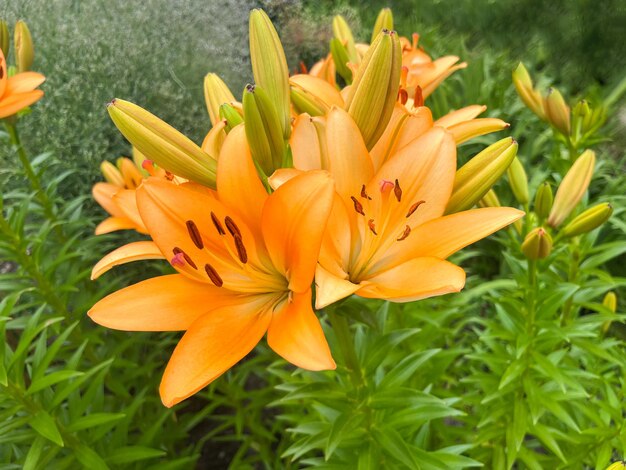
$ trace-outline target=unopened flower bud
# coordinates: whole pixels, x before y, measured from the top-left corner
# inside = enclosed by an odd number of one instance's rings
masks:
[[[285,144],[281,130],[279,116],[268,94],[259,86],[247,85],[243,97],[243,105],[246,135],[253,158],[266,176],[270,176],[277,169],[281,168],[285,151]]]
[[[220,105],[219,112],[219,116],[221,120],[226,121],[225,128],[225,132],[230,132],[231,129],[244,122],[243,117],[240,112],[237,108],[231,104],[225,104]]]
[[[339,42],[345,46],[348,56],[348,60],[354,64],[358,64],[360,59],[356,47],[355,41],[351,30],[345,19],[341,15],[337,15],[333,18],[332,27],[334,36]]]
[[[498,197],[494,190],[490,189],[477,204],[481,207],[500,207],[501,205]]]
[[[507,171],[511,189],[517,201],[522,205],[526,205],[529,201],[528,181],[526,173],[522,164],[517,156],[513,160]]]
[[[371,38],[370,43],[373,43],[377,36],[383,29],[392,30],[394,29],[393,16],[392,12],[390,8],[382,8],[378,15],[373,29]]]
[[[612,206],[608,203],[602,203],[586,210],[572,220],[560,231],[560,235],[564,237],[572,237],[587,233],[597,228],[606,222],[612,214],[613,210]]]
[[[554,88],[550,88],[548,95],[545,99],[545,107],[544,107],[547,119],[558,131],[564,135],[569,135],[571,130],[570,115],[570,110],[560,92]]]
[[[553,195],[551,187],[549,183],[545,182],[538,187],[535,198],[534,207],[535,212],[541,220],[547,218],[551,210],[553,203]]]
[[[346,108],[360,130],[368,150],[374,146],[384,131],[391,117],[397,98],[399,88],[402,59],[400,43],[395,32],[385,30],[379,34],[365,55],[355,75],[354,80],[346,100]]]
[[[546,258],[550,254],[552,247],[552,239],[549,233],[543,227],[537,227],[528,233],[521,247],[523,254],[529,259],[534,260]]]
[[[539,118],[543,120],[546,118],[543,104],[542,96],[533,88],[532,80],[527,70],[521,62],[513,73],[513,82],[518,94],[527,107],[536,114]]]
[[[20,20],[15,24],[14,39],[15,60],[18,73],[24,72],[30,70],[34,59],[34,49],[31,35],[26,23],[22,20]]]
[[[613,313],[617,312],[617,297],[614,291],[609,291],[605,296],[602,303],[603,306]],[[606,333],[610,327],[612,322],[613,321],[609,320],[603,323],[602,328],[603,333]],[[626,467],[619,467],[622,468],[626,468]]]
[[[212,125],[215,125],[220,119],[219,111],[222,104],[236,102],[235,98],[225,83],[221,79],[219,76],[213,73],[208,73],[204,79],[204,95],[207,108]]]
[[[136,167],[139,169],[143,176],[147,177],[150,173],[144,168],[144,163],[147,159],[136,147],[132,147],[132,155],[133,163],[134,161]]]
[[[6,60],[8,60],[10,45],[10,41],[9,30],[7,24],[4,20],[0,19],[0,50],[3,54]]]
[[[518,145],[514,139],[508,137],[491,145],[475,156],[459,169],[457,170],[451,197],[446,208],[446,213],[450,214],[469,209],[477,203],[489,190],[507,169],[516,156]]]
[[[106,181],[109,183],[122,188],[124,187],[124,180],[121,173],[115,165],[108,161],[103,161],[100,166],[101,173],[102,173]]]
[[[333,105],[344,108],[344,101],[339,91],[333,86],[324,80],[308,75],[301,74],[290,77],[291,91],[291,98],[292,104],[297,114],[307,113],[311,116],[321,116],[326,114]]]
[[[588,187],[593,174],[595,163],[595,153],[590,150],[586,150],[576,161],[564,177],[557,191],[551,211],[547,222],[553,227],[558,227],[569,215],[582,198]]]
[[[344,80],[348,85],[352,83],[353,79],[353,75],[352,71],[348,65],[350,61],[346,47],[336,38],[332,38],[330,42],[330,49],[333,61],[335,65],[336,71]]]
[[[216,161],[208,155],[187,137],[154,115],[134,104],[120,99],[115,99],[108,106],[108,111],[113,121],[125,138],[147,158],[151,160],[164,169],[176,175],[215,189],[216,175]]]
[[[275,107],[284,139],[288,139],[291,131],[289,72],[283,47],[276,31],[267,14],[261,10],[255,8],[250,15],[249,31],[250,41],[250,54],[253,73],[256,84],[262,86]]]

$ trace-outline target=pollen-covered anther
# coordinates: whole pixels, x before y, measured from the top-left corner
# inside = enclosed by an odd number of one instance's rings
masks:
[[[409,235],[411,231],[411,230],[410,226],[406,225],[405,229],[399,238],[397,238],[397,241],[401,241],[407,238]]]
[[[172,250],[175,256],[180,255],[184,258],[185,262],[190,265],[193,269],[198,269],[197,266],[190,256],[181,249],[178,247],[174,247],[173,250]]]
[[[397,200],[399,203],[401,200],[402,194],[402,190],[399,184],[399,183],[398,179],[395,179],[394,189],[394,193]]]
[[[371,200],[372,198],[368,195],[366,191],[366,187],[365,184],[363,184],[361,190],[360,196],[365,199]]]
[[[196,225],[192,220],[187,220],[186,224],[190,238],[194,244],[198,249],[203,249],[204,246],[201,234]]]
[[[213,211],[210,215],[213,223],[219,235],[224,235],[225,231],[221,223],[218,218]]]
[[[405,105],[407,102],[409,97],[408,92],[406,89],[402,88],[400,88],[398,92],[398,102],[399,100],[400,104]]]
[[[410,217],[421,205],[425,203],[425,201],[424,200],[420,200],[412,205],[411,206],[408,211],[406,215],[406,218]]]
[[[184,257],[182,253],[177,253],[171,258],[170,263],[172,266],[177,267],[184,267],[185,265],[185,261]]]
[[[234,241],[238,256],[241,262],[245,264],[248,260],[247,252],[243,243],[241,236],[237,235],[233,235]]]
[[[352,200],[354,204],[354,208],[357,213],[360,214],[364,216],[365,214],[362,204],[353,196],[351,196],[351,200]]]
[[[224,284],[222,279],[214,268],[209,264],[205,264],[204,268],[209,278],[213,283],[215,286],[220,287]]]
[[[225,224],[228,230],[233,237],[237,236],[241,238],[241,233],[238,227],[231,217],[226,215],[225,220]]]
[[[418,85],[416,87],[413,106],[416,108],[424,106],[424,100],[422,92],[422,88]]]
[[[375,227],[374,219],[369,219],[368,222],[368,226],[371,232],[375,235],[377,235],[377,233]]]

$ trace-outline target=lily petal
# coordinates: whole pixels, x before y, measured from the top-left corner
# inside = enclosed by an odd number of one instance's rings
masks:
[[[137,206],[136,197],[136,190],[128,189],[122,189],[115,193],[113,197],[113,201],[126,217],[134,222],[136,226],[142,228],[142,233],[147,233],[142,219]]]
[[[45,76],[39,73],[30,71],[20,73],[9,78],[7,81],[5,93],[23,93],[32,91],[35,89],[45,81]]]
[[[133,221],[125,217],[108,217],[98,224],[95,230],[95,235],[100,235],[117,231],[121,230],[136,229],[137,227]]]
[[[304,293],[297,293],[293,295],[291,300],[285,302],[274,311],[268,331],[267,340],[270,347],[279,355],[296,366],[309,370],[332,370],[336,367],[319,321],[311,306],[311,290]]]
[[[483,105],[472,105],[452,111],[435,121],[434,125],[447,128],[466,121],[472,120],[485,111],[487,107]]]
[[[304,170],[329,169],[322,166],[322,152],[320,138],[311,117],[305,113],[298,116],[295,121],[290,139],[290,146],[292,151],[294,167],[300,170]]]
[[[165,258],[154,242],[150,241],[140,241],[124,245],[114,250],[106,255],[93,267],[91,275],[93,281],[116,266],[128,263],[133,261],[153,259],[163,259]]]
[[[232,305],[237,299],[234,294],[226,295],[226,291],[205,283],[193,281],[180,274],[174,274],[148,279],[115,292],[102,299],[92,307],[88,314],[93,321],[109,328],[127,331],[175,331],[188,329],[196,319],[217,308],[226,305]]]
[[[316,293],[315,305],[316,309],[320,309],[338,301],[351,295],[358,291],[362,286],[350,282],[347,278],[338,276],[330,272],[320,265],[318,265],[316,271],[315,279]]]
[[[160,386],[160,393],[163,405],[171,407],[199,391],[221,375],[245,356],[253,349],[265,333],[271,320],[271,315],[255,297],[230,307],[216,309],[198,318],[188,329],[176,347],[166,368]]]
[[[22,109],[33,104],[43,97],[44,92],[40,90],[34,90],[34,91],[23,93],[12,94],[0,101],[0,118],[4,118],[15,114]]]
[[[459,291],[463,288],[465,281],[465,272],[459,267],[447,261],[431,257],[424,257],[411,260],[380,273],[362,282],[363,287],[356,292],[359,296],[371,298],[382,298],[395,302],[408,302]]]
[[[289,289],[295,292],[306,292],[312,283],[325,227],[331,209],[334,196],[334,184],[329,174],[324,171],[310,171],[294,178],[280,186],[269,198],[263,211],[262,233],[270,256],[275,267],[289,278]]]
[[[96,202],[111,215],[118,217],[125,217],[124,213],[113,200],[113,196],[123,188],[110,183],[99,182],[94,185],[92,189],[92,195]]]

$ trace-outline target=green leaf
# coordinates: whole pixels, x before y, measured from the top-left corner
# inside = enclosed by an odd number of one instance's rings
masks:
[[[60,382],[76,377],[85,375],[81,372],[69,370],[61,370],[49,374],[33,382],[26,392],[27,396],[37,392],[43,389]]]
[[[537,423],[533,426],[532,433],[551,451],[563,462],[567,464],[567,460],[561,451],[560,447],[555,439],[552,434],[552,428]]]
[[[161,450],[143,446],[126,446],[113,450],[107,458],[107,462],[112,465],[121,465],[143,460],[166,456],[166,452]]]
[[[415,352],[406,357],[396,366],[387,373],[380,384],[380,388],[393,388],[402,385],[407,380],[426,362],[441,351],[441,349],[430,349],[428,350]]]
[[[385,451],[389,456],[399,460],[401,462],[410,468],[416,469],[420,469],[420,464],[416,457],[412,451],[399,433],[393,429],[388,427],[383,429],[372,428],[371,433],[376,441]]]
[[[342,440],[345,435],[344,431],[349,423],[351,427],[358,425],[357,421],[361,421],[361,418],[353,415],[349,412],[343,413],[336,418],[331,427],[328,436],[324,452],[324,456],[326,461],[330,458],[335,450]]]
[[[51,441],[59,446],[63,447],[64,445],[63,441],[54,419],[44,410],[40,410],[28,420],[29,425],[42,436]]]
[[[507,368],[501,377],[498,389],[499,391],[511,383],[519,377],[526,369],[526,361],[523,359],[519,359],[512,362]]]
[[[94,450],[87,446],[81,443],[76,447],[74,449],[74,455],[79,462],[87,469],[92,470],[109,470],[109,468],[105,462]]]
[[[124,418],[126,414],[120,413],[92,413],[79,418],[67,426],[68,431],[74,432],[108,423],[112,422],[117,421]]]
[[[35,470],[36,468],[47,440],[41,436],[37,436],[32,443],[24,461],[23,470]]]

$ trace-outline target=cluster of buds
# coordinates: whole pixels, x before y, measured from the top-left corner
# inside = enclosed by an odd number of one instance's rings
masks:
[[[34,60],[34,50],[33,43],[30,31],[27,25],[22,19],[16,22],[14,29],[14,42],[13,40],[15,59],[14,57],[16,72],[19,73],[30,71]],[[10,34],[8,26],[4,20],[0,20],[0,50],[4,54],[5,60],[9,58],[10,46]]]
[[[554,87],[549,88],[547,94],[543,97],[534,85],[530,75],[524,65],[520,63],[513,73],[513,82],[518,94],[527,107],[541,119],[549,123],[568,143],[570,147],[576,149],[584,146],[606,121],[606,105],[601,105],[591,108],[586,100],[581,100],[571,109],[561,93]]]

